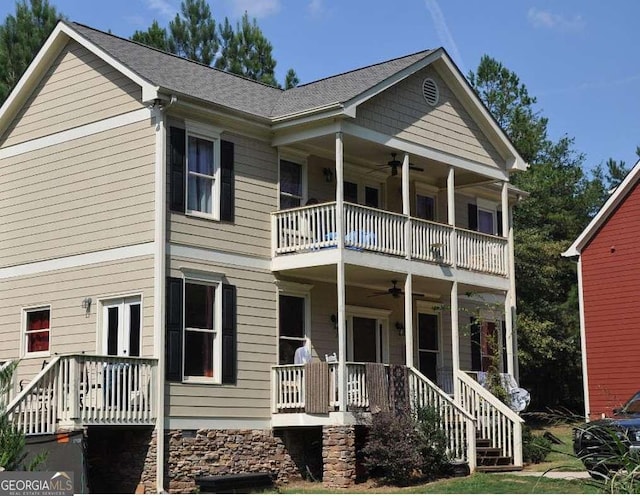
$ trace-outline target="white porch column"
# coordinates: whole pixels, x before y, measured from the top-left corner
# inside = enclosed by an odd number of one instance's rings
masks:
[[[414,344],[413,321],[413,308],[412,285],[412,274],[408,273],[406,277],[404,290],[405,294],[404,303],[404,314],[406,357],[406,364],[409,368],[414,366]]]
[[[458,281],[452,283],[450,300],[451,306],[451,319],[452,359],[453,381],[454,398],[459,400],[460,394],[458,380],[458,372],[460,368],[459,341],[459,317],[458,294]]]
[[[508,268],[507,272],[510,279],[510,287],[505,296],[505,343],[507,359],[507,373],[515,377],[515,360],[513,340],[514,333],[513,312],[514,290],[512,286],[514,275],[511,269],[511,252],[510,248],[511,242],[510,240],[505,247],[505,258]],[[502,229],[503,236],[507,238],[512,241],[512,232],[510,226],[510,215],[508,197],[508,185],[507,181],[503,181],[501,191]]]
[[[405,255],[406,259],[411,259],[411,227],[409,218],[410,214],[410,195],[409,172],[409,153],[404,154],[402,169],[402,197],[403,213],[405,216],[405,228],[404,232],[405,250]]]
[[[338,247],[339,259],[337,265],[336,286],[337,284],[337,294],[338,342],[338,390],[339,410],[344,413],[347,409],[347,399],[346,390],[347,386],[346,373],[346,306],[345,269],[343,260],[344,238],[343,197],[344,164],[343,161],[343,137],[341,132],[337,132],[335,144],[336,180],[336,228],[338,239]]]
[[[454,167],[449,165],[447,180],[447,204],[448,224],[455,228],[455,190]],[[457,267],[457,234],[453,228],[450,238],[450,249],[451,259],[453,267]]]

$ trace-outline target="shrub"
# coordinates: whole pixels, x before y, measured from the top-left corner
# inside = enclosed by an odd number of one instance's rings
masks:
[[[420,408],[415,417],[409,412],[382,412],[372,415],[368,437],[364,449],[364,464],[372,475],[381,477],[385,482],[396,485],[406,485],[416,478],[432,478],[444,472],[448,466],[448,460],[446,456],[446,436],[439,426],[439,416],[433,408]]]
[[[540,463],[544,461],[551,450],[551,442],[543,436],[535,435],[533,434],[528,426],[524,425],[522,433],[523,451],[523,461],[530,463]]]

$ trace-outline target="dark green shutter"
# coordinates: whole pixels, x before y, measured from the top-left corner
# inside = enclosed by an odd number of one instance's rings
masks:
[[[237,301],[236,287],[232,285],[223,284],[222,291],[222,384],[232,384],[236,382],[237,368]]]
[[[502,337],[501,341],[502,355],[502,372],[507,373],[508,369],[507,359],[507,355],[506,332],[506,322],[502,320]]]
[[[186,164],[185,148],[186,144],[185,139],[185,130],[180,128],[170,127],[170,148],[169,159],[170,181],[170,208],[172,211],[185,212],[185,162]]]
[[[474,204],[468,204],[468,227],[470,230],[477,231],[478,229],[478,221],[477,206]]]
[[[235,210],[234,206],[235,202],[235,197],[234,188],[235,184],[234,169],[234,143],[222,140],[221,143],[221,189],[220,220],[225,221],[233,222]]]
[[[179,278],[167,278],[167,283],[166,290],[167,294],[166,321],[166,340],[165,347],[166,351],[165,355],[166,359],[166,379],[172,381],[182,381],[182,370],[183,320],[183,280]]]
[[[476,318],[471,317],[471,324],[470,328],[471,334],[471,370],[476,371],[482,371],[481,360],[481,332],[480,325]]]
[[[496,232],[498,236],[503,236],[502,223],[502,212],[497,210],[496,215],[496,222],[497,220]]]

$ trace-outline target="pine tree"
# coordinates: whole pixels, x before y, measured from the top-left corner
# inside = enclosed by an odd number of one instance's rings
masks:
[[[15,15],[9,14],[0,28],[0,103],[4,101],[39,50],[61,17],[54,6],[50,5],[48,0],[22,0],[17,2]]]
[[[219,46],[219,41],[214,20],[208,3],[204,0],[184,0],[181,4],[181,13],[176,15],[173,21],[169,22],[169,32],[168,45],[169,51],[182,57],[208,65],[212,65]]]
[[[169,42],[166,29],[161,27],[155,19],[147,31],[137,31],[131,36],[131,40],[165,51],[169,51]]]
[[[290,89],[296,87],[299,83],[300,82],[298,77],[295,71],[291,68],[290,68],[287,73],[285,77],[285,89]]]

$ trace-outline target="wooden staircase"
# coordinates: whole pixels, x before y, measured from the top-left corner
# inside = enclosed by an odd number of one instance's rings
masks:
[[[509,456],[503,456],[501,448],[493,447],[490,439],[484,438],[478,431],[476,439],[476,470],[480,472],[504,472],[522,470],[522,466],[517,466],[513,464],[513,458]]]

